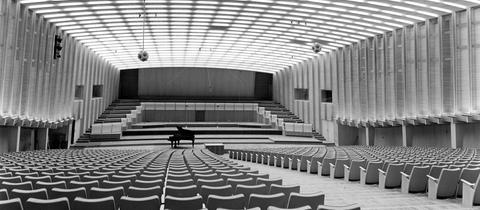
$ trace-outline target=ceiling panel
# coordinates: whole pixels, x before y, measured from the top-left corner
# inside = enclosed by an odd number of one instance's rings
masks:
[[[314,42],[319,42],[322,46],[322,54],[359,40],[400,27],[479,4],[480,0],[145,0],[24,0],[19,1],[53,23],[120,69],[163,67],[192,67],[225,68],[265,72],[274,72],[317,55],[310,49]],[[149,54],[149,60],[145,62],[138,61],[137,55],[144,47]]]

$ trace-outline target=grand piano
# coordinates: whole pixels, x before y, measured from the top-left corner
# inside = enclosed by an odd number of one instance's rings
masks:
[[[179,144],[180,140],[191,140],[192,142],[192,147],[194,147],[194,143],[195,139],[194,132],[190,130],[184,129],[181,127],[176,125],[177,131],[173,136],[170,136],[168,140],[170,141],[171,145],[172,148],[176,148]]]

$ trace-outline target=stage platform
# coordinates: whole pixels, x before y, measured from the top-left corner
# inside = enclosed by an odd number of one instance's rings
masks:
[[[187,129],[193,127],[229,127],[252,128],[272,128],[271,124],[267,124],[248,122],[140,122],[142,123],[137,123],[133,125],[132,124],[132,129],[153,128],[160,128],[171,127],[182,126],[182,127]]]
[[[236,144],[315,144],[319,145],[323,143],[316,139],[307,137],[294,137],[279,135],[197,135],[196,138],[195,145],[201,145],[211,143]],[[119,140],[94,140],[88,143],[78,143],[73,146],[75,147],[104,147],[127,146],[161,145],[171,145],[168,140],[168,135],[146,135],[144,136],[129,136],[123,137]],[[191,146],[191,141],[181,141],[181,146]]]
[[[242,127],[225,127],[217,126],[219,127],[214,126],[208,127],[187,127],[189,126],[183,128],[193,131],[197,135],[205,134],[214,135],[247,135],[251,134],[256,135],[281,135],[282,131],[277,129],[271,128]],[[122,132],[124,136],[130,136],[153,135],[172,135],[178,130],[174,127],[157,127],[153,128],[136,128],[128,129]]]

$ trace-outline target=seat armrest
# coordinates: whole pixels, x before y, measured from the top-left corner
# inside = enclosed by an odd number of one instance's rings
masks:
[[[344,168],[346,169],[350,169],[350,167],[349,166],[344,164]]]
[[[411,176],[403,172],[400,172],[400,174],[404,177],[408,178],[409,180],[410,177]]]
[[[437,183],[438,181],[438,179],[433,177],[429,175],[427,175],[428,179],[433,181]]]
[[[385,174],[387,173],[381,169],[376,169],[380,172],[378,173]]]
[[[332,167],[334,167],[336,166],[332,163],[330,163],[328,164]]]
[[[361,171],[366,171],[366,169],[362,167],[359,167]]]
[[[475,184],[473,183],[471,183],[463,179],[459,180],[464,184],[472,188],[472,190],[475,186]]]

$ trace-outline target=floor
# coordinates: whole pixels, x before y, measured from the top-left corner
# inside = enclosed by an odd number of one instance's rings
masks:
[[[343,205],[357,203],[361,205],[362,209],[373,210],[381,210],[385,209],[394,210],[437,210],[470,209],[461,207],[461,199],[428,200],[426,194],[402,194],[399,189],[380,189],[375,185],[362,185],[357,182],[346,182],[342,179],[331,179],[327,177],[320,177],[317,175],[300,172],[254,163],[243,161],[233,160],[251,168],[258,170],[262,173],[269,173],[271,178],[281,177],[285,185],[296,184],[300,185],[302,193],[316,192],[321,191],[326,194],[325,204],[330,205]],[[284,147],[284,144],[246,144],[242,145],[236,144],[227,144],[225,148],[266,147]],[[151,146],[145,146],[127,147],[131,149],[162,149],[167,146]],[[124,147],[108,147],[108,149],[116,148],[121,149],[127,149]],[[288,144],[288,146],[294,147],[306,145],[292,145]],[[473,209],[480,209],[480,206]],[[185,145],[184,148],[190,148]]]

